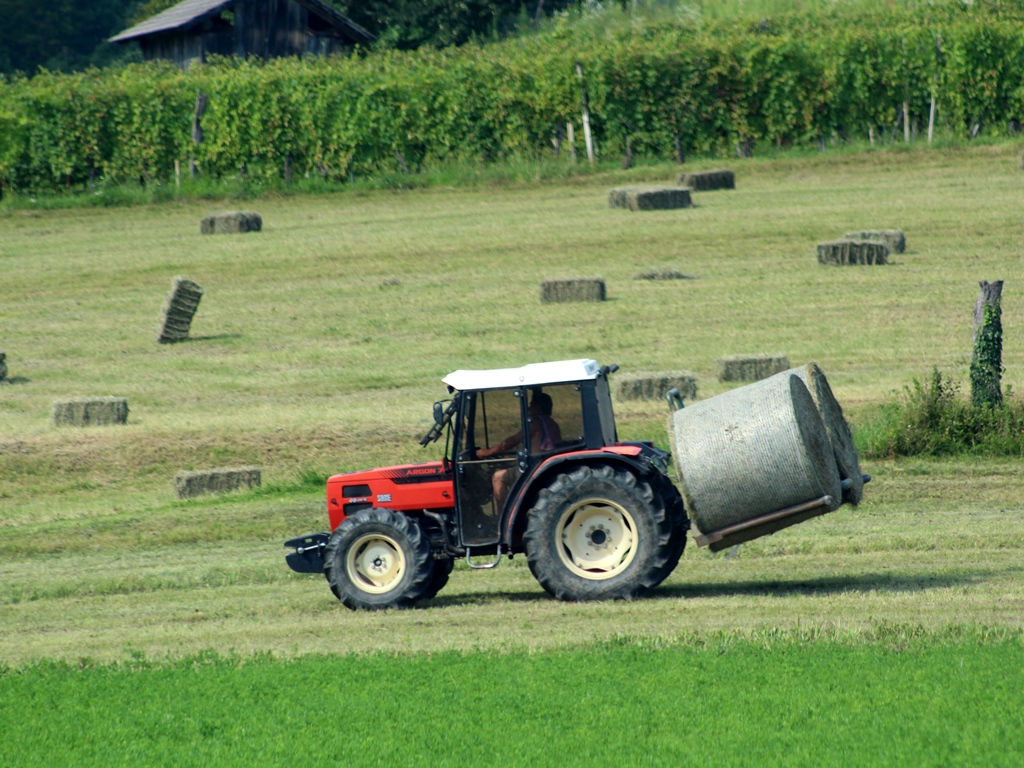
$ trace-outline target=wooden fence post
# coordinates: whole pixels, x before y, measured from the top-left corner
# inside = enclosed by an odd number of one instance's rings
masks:
[[[595,155],[591,131],[587,96],[584,78],[583,68],[581,62],[576,62],[576,71],[581,85],[582,107],[582,119],[584,130],[584,135],[589,163],[592,167],[595,162]]]
[[[201,125],[201,119],[205,112],[207,104],[207,96],[203,93],[201,89],[197,89],[197,94],[192,127],[192,140],[197,147],[202,144],[203,137],[203,133]],[[199,174],[194,155],[189,159],[190,169],[190,177],[195,179]]]

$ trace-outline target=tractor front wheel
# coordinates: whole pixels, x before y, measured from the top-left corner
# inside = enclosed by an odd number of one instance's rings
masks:
[[[423,596],[430,586],[434,568],[429,541],[416,521],[399,512],[386,509],[372,509],[359,512],[345,519],[332,533],[325,551],[325,574],[333,592],[345,606],[351,609],[367,609],[374,610],[409,607]]]
[[[680,549],[674,539],[674,527],[660,495],[656,494],[648,483],[626,470],[616,470],[609,466],[585,467],[560,475],[546,488],[540,491],[537,501],[529,512],[524,540],[529,567],[544,589],[560,600],[578,601],[636,597],[661,582],[678,559]]]

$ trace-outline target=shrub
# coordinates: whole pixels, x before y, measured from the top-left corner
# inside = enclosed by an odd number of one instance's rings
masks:
[[[890,403],[884,405],[857,430],[858,447],[867,456],[876,458],[902,456],[944,456],[962,454],[997,456],[1024,456],[1024,403],[1014,400],[1009,392],[1001,405],[974,406],[961,396],[959,384],[935,367],[928,382],[923,384],[917,379]]]

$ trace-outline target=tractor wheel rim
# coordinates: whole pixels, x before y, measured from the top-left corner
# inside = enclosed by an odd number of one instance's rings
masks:
[[[401,581],[406,569],[406,560],[401,548],[393,538],[382,534],[369,534],[358,538],[349,549],[346,558],[346,568],[349,579],[358,589],[371,594],[384,594],[396,588]]]
[[[569,508],[560,516],[555,531],[557,549],[562,563],[574,574],[588,580],[601,580],[613,578],[626,570],[635,557],[637,548],[636,524],[631,514],[621,505],[608,499],[594,498],[578,502]]]

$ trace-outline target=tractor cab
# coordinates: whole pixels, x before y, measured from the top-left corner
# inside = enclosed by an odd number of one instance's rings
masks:
[[[463,548],[500,546],[505,522],[517,506],[538,467],[560,454],[615,445],[617,438],[607,377],[612,370],[589,359],[527,365],[521,368],[477,371],[458,370],[443,379],[454,395],[452,402],[435,404],[435,428],[424,438],[423,443],[439,438],[442,430],[447,430],[445,459],[453,469],[460,544]]]

